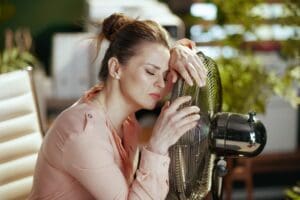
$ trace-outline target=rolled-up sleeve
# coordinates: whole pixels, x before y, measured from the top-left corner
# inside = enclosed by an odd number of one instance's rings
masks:
[[[145,199],[144,196],[139,196],[139,194],[146,194],[150,197],[147,199],[165,199],[169,189],[168,171],[170,162],[170,158],[167,156],[160,155],[147,150],[146,148],[143,148],[140,164],[139,168],[136,173],[136,179],[132,185],[132,191],[136,193],[137,199]]]
[[[102,138],[97,134],[82,133],[72,136],[65,144],[63,151],[63,163],[65,170],[79,182],[97,199],[104,200],[116,199],[123,200],[127,199],[134,200],[138,199],[143,200],[152,199],[156,200],[165,198],[168,192],[168,170],[170,161],[169,157],[153,153],[144,148],[142,151],[140,163],[139,167],[136,173],[136,178],[129,187],[120,168],[114,160],[114,154],[110,143]]]

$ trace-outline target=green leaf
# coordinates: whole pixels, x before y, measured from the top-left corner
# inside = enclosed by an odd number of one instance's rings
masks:
[[[19,55],[19,49],[17,48],[11,48],[13,49],[9,50],[9,55],[10,53],[9,58],[11,60],[17,59],[17,58]]]
[[[26,62],[29,63],[34,63],[35,61],[35,57],[31,54],[29,52],[25,51],[26,52],[23,52],[20,54],[20,58]]]
[[[9,52],[10,51],[6,50],[4,51],[3,52],[2,56],[3,60],[3,63],[6,64],[9,62],[9,56],[10,58]]]

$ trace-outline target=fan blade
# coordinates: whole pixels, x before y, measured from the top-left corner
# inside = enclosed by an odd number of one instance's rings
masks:
[[[169,150],[169,154],[171,158],[170,173],[170,190],[167,199],[172,200],[199,199],[203,199],[210,190],[211,186],[212,174],[214,164],[216,156],[210,151],[209,144],[210,120],[214,113],[220,112],[222,104],[221,82],[218,69],[216,63],[211,59],[200,52],[197,54],[202,61],[207,70],[207,77],[206,86],[200,88],[196,85],[190,86],[182,80],[179,80],[174,86],[171,97],[171,101],[175,100],[178,97],[187,95],[192,96],[192,101],[182,106],[195,105],[200,107],[200,112],[201,118],[197,126],[193,129],[189,131],[178,140]]]

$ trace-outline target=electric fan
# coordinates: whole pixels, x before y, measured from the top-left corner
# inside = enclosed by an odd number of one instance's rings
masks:
[[[214,200],[222,199],[222,181],[227,171],[225,157],[240,157],[238,156],[252,157],[258,155],[263,149],[266,143],[266,131],[264,126],[260,121],[255,118],[255,113],[251,112],[247,115],[235,113],[221,112],[222,98],[222,90],[219,72],[216,63],[210,58],[206,56],[201,52],[197,53],[207,70],[207,77],[206,86],[201,88],[196,85],[190,86],[181,79],[177,81],[172,91],[171,102],[178,97],[188,95],[192,96],[192,101],[182,106],[192,105],[196,105],[200,107],[200,119],[197,126],[183,135],[174,145],[169,148],[169,153],[171,160],[169,171],[170,189],[166,200],[194,200],[204,199],[210,191]]]

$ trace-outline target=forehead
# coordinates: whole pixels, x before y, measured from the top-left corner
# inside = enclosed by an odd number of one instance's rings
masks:
[[[158,66],[163,70],[168,70],[168,65],[170,57],[169,49],[161,44],[148,42],[143,42],[136,47],[136,52],[135,56],[133,56],[131,60],[134,62],[138,62],[140,64],[146,63],[150,63],[154,65]]]

